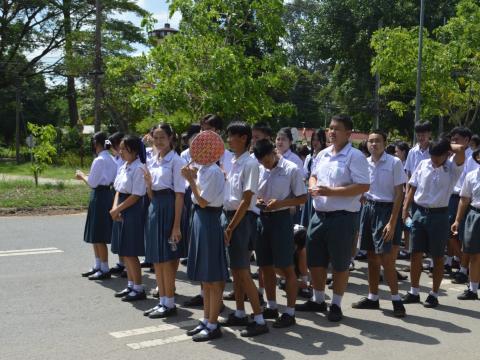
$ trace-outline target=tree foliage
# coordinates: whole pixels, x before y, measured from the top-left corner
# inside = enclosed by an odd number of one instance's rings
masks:
[[[54,143],[57,134],[55,128],[51,125],[40,126],[30,123],[28,123],[27,127],[33,138],[32,155],[33,155],[32,168],[31,166],[36,186],[38,186],[38,178],[45,168],[53,162],[53,158],[57,152]]]

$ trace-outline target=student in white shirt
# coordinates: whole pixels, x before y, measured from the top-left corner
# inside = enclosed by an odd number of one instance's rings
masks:
[[[112,220],[109,213],[113,200],[111,188],[117,172],[117,167],[112,157],[106,149],[105,144],[107,139],[106,134],[102,132],[98,132],[93,137],[92,144],[96,157],[92,163],[89,175],[87,176],[80,171],[77,171],[76,178],[83,181],[92,189],[89,204],[84,234],[84,241],[92,244],[95,256],[95,263],[91,270],[82,274],[83,277],[88,277],[89,280],[99,280],[111,278],[110,270],[108,264],[108,250],[107,246],[111,241]]]
[[[460,300],[478,300],[478,290],[480,279],[480,166],[477,169],[468,173],[464,181],[460,194],[461,197],[455,221],[452,225],[451,229],[454,234],[458,233],[466,213],[466,218],[464,222],[464,233],[462,238],[463,246],[463,252],[469,255],[469,274],[470,280],[469,287],[461,294],[457,298]],[[473,153],[472,158],[476,163],[480,165],[480,150],[476,149]]]
[[[221,135],[223,127],[223,121],[221,117],[217,115],[211,114],[207,114],[200,120],[201,130],[203,131],[210,130],[215,132]],[[224,155],[220,158],[219,163],[220,168],[223,170],[225,174],[228,174],[231,168],[232,164],[233,154],[229,150],[225,150]]]
[[[354,124],[348,115],[337,115],[331,118],[328,136],[332,145],[319,153],[317,157],[317,162],[309,181],[309,191],[313,198],[315,213],[312,218],[307,233],[307,255],[308,265],[311,273],[314,292],[312,299],[303,304],[295,306],[297,311],[308,311],[319,312],[327,310],[324,290],[327,277],[327,268],[331,262],[333,270],[333,295],[328,317],[329,321],[337,322],[342,319],[341,301],[348,281],[351,252],[357,229],[355,223],[360,207],[360,198],[363,193],[368,191],[370,182],[366,158],[360,151],[352,147],[349,140]]]
[[[174,295],[175,289],[175,278],[180,258],[186,255],[186,244],[181,233],[181,226],[182,212],[184,205],[185,181],[181,174],[181,170],[187,163],[175,152],[173,143],[175,134],[170,124],[162,124],[157,126],[153,132],[153,140],[156,152],[147,163],[147,170],[144,175],[147,188],[147,193],[150,200],[145,226],[146,235],[145,258],[146,262],[153,264],[155,271],[159,293],[159,304],[145,312],[144,315],[153,318],[164,318],[177,314]]]
[[[415,211],[412,219],[411,246],[412,250],[411,259],[411,289],[403,298],[404,303],[420,303],[419,288],[419,283],[422,265],[422,258],[424,253],[429,253],[432,257],[434,263],[433,272],[433,286],[423,306],[432,308],[438,306],[438,291],[440,287],[444,271],[443,256],[450,232],[450,227],[448,221],[448,203],[454,187],[462,172],[465,159],[465,147],[458,144],[452,144],[446,139],[441,139],[431,145],[430,150],[431,159],[421,161],[412,175],[409,182],[410,186],[403,205],[402,218],[404,222],[409,215],[409,208],[413,201],[415,202]],[[451,151],[455,154],[452,158],[448,158]]]
[[[230,172],[228,173],[225,187],[224,208],[225,212],[223,217],[225,242],[228,247],[230,266],[232,272],[236,303],[236,311],[230,314],[228,318],[221,321],[221,324],[228,326],[248,326],[240,333],[244,338],[259,335],[268,332],[268,327],[263,317],[257,290],[250,274],[250,241],[256,229],[257,216],[255,212],[259,177],[259,167],[257,161],[252,159],[248,151],[252,137],[250,126],[242,122],[231,122],[227,129],[227,137],[228,145],[235,155]],[[250,323],[244,307],[244,297],[246,293],[254,312],[254,321]]]
[[[421,161],[430,158],[429,148],[432,128],[431,122],[425,121],[427,122],[419,122],[415,124],[415,134],[417,143],[408,153],[405,165],[405,169],[407,173],[408,178],[410,178],[418,165]]]
[[[378,290],[380,275],[380,268],[383,264],[385,278],[391,292],[391,298],[395,317],[405,317],[405,310],[398,292],[398,285],[395,267],[396,256],[401,239],[401,224],[400,213],[404,195],[403,188],[407,178],[401,161],[385,152],[387,137],[386,133],[378,129],[370,132],[367,143],[371,156],[367,159],[371,183],[369,191],[364,194],[365,201],[362,208],[360,229],[361,249],[367,251],[368,261],[368,279],[369,291],[368,296],[353,304],[352,308],[363,309],[380,309]]]
[[[134,301],[146,299],[146,294],[142,284],[140,263],[138,257],[145,255],[144,234],[144,211],[142,199],[146,192],[146,186],[144,178],[145,164],[143,145],[140,138],[136,136],[126,135],[120,144],[120,153],[125,163],[120,169],[115,180],[114,185],[116,192],[113,205],[110,214],[117,230],[112,232],[112,252],[116,253],[124,259],[127,270],[128,281],[127,288],[115,294],[116,297],[122,298],[122,301]]]
[[[296,166],[300,168],[303,174],[303,162],[298,155],[291,151],[293,140],[293,136],[290,128],[286,127],[279,130],[277,134],[275,142],[276,148],[279,154],[287,160],[293,162]]]

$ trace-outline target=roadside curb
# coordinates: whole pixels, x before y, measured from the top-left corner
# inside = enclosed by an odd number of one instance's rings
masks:
[[[0,208],[0,217],[19,216],[35,216],[58,215],[67,215],[81,213],[85,212],[89,208],[86,206],[80,206],[76,207],[66,206],[46,206],[48,207],[32,208]]]

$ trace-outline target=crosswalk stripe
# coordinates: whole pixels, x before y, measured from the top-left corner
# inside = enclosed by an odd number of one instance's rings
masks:
[[[111,332],[109,333],[112,337],[117,338],[122,338],[152,333],[165,331],[172,330],[185,327],[193,326],[198,324],[198,320],[189,320],[173,324],[165,324],[154,326],[152,326],[123,331]]]
[[[4,254],[22,252],[29,252],[42,251],[55,250],[59,250],[55,247],[49,247],[45,248],[40,248],[30,249],[26,249],[10,250],[0,251],[0,254]]]
[[[161,339],[156,339],[144,341],[136,343],[131,343],[127,344],[128,347],[134,350],[138,350],[153,347],[185,341],[191,339],[191,337],[185,334],[180,335]]]
[[[49,254],[58,253],[63,253],[63,251],[58,249],[56,250],[51,250],[39,251],[19,252],[4,253],[0,253],[0,257],[18,256],[31,255]]]

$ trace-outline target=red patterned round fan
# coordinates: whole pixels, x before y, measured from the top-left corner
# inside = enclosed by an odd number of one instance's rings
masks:
[[[212,131],[201,131],[193,140],[190,146],[190,154],[192,161],[196,163],[201,165],[205,165],[216,162],[221,158],[225,150],[223,141],[221,137],[216,133]]]

